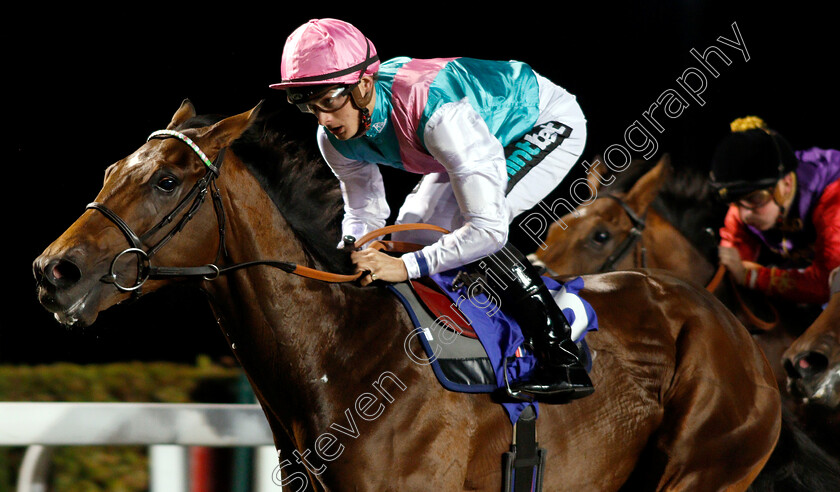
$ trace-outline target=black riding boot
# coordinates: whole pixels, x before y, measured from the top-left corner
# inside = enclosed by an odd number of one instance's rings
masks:
[[[535,268],[525,256],[511,245],[506,245],[504,249],[478,262],[478,267],[483,270],[490,287],[500,298],[503,310],[514,318],[521,327],[526,343],[532,347],[538,363],[537,368],[525,379],[512,381],[509,386],[512,392],[521,392],[546,402],[561,402],[584,397],[592,393],[594,389],[588,374],[582,364],[578,347],[571,339],[571,327]]]

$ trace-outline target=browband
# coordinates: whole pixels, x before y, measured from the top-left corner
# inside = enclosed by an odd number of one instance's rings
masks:
[[[148,141],[154,138],[164,138],[173,137],[181,140],[187,144],[199,157],[206,166],[217,176],[219,175],[219,169],[217,165],[213,163],[199,147],[188,137],[182,133],[172,130],[159,130],[152,133],[147,139]],[[217,156],[217,162],[219,159]]]

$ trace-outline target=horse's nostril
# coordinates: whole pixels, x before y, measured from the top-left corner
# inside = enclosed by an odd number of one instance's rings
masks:
[[[791,378],[804,378],[824,372],[827,368],[829,362],[827,356],[821,353],[813,351],[809,351],[798,354],[792,359],[786,359],[784,363],[785,370]]]
[[[43,273],[45,278],[52,284],[59,288],[65,288],[75,284],[81,279],[81,271],[75,264],[67,260],[61,259],[50,261],[46,266]]]
[[[783,367],[787,375],[791,379],[800,379],[802,376],[797,370],[793,363],[790,359],[785,358],[783,362]]]

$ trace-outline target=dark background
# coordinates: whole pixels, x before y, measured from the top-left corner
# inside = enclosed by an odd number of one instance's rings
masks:
[[[198,352],[219,356],[229,352],[203,300],[196,293],[179,288],[106,312],[92,328],[81,333],[64,330],[36,302],[30,265],[33,259],[71,224],[100,188],[105,167],[136,149],[150,132],[164,127],[183,99],[190,98],[201,113],[235,114],[249,109],[262,100],[288,115],[287,133],[312,149],[315,121],[280,103],[283,95],[266,87],[279,79],[279,62],[285,37],[309,18],[337,17],[355,24],[373,41],[383,59],[403,55],[421,58],[453,56],[523,60],[576,95],[589,121],[588,158],[614,143],[622,143],[625,129],[641,116],[665,89],[679,89],[676,80],[687,68],[700,66],[689,52],[692,47],[702,52],[720,36],[735,39],[731,25],[736,21],[751,57],[747,63],[735,49],[723,48],[733,61],[729,67],[718,64],[720,76],[709,80],[704,107],[692,102],[678,120],[660,119],[667,130],[657,137],[661,150],[673,153],[675,166],[704,169],[716,141],[728,131],[729,120],[756,113],[789,139],[795,148],[837,146],[836,22],[829,12],[806,6],[809,2],[739,3],[737,8],[708,2],[621,2],[619,7],[600,2],[522,2],[455,8],[425,3],[416,7],[366,2],[335,8],[323,3],[302,2],[272,9],[235,1],[216,11],[207,6],[149,4],[135,11],[34,10],[8,17],[4,54],[5,96],[4,166],[7,170],[3,198],[4,315],[0,327],[0,363],[91,362],[140,359],[193,360]],[[396,196],[405,188],[406,177],[386,172],[386,180]]]

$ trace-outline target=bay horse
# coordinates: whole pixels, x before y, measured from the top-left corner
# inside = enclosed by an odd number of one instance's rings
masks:
[[[675,175],[669,155],[665,153],[655,165],[645,170],[645,161],[633,161],[634,170],[613,177],[607,186],[594,172],[587,177],[590,188],[596,192],[596,198],[590,203],[564,215],[549,227],[544,242],[532,255],[532,260],[556,274],[566,275],[643,268],[668,270],[679,278],[710,290],[749,329],[770,362],[780,389],[785,389],[787,374],[782,366],[782,354],[810,322],[799,314],[770,303],[761,296],[736,286],[717,262],[716,238],[710,230],[725,210],[709,195],[708,181],[688,172]]]
[[[323,163],[300,156],[253,110],[221,119],[197,117],[190,101],[183,102],[162,134],[158,132],[130,155],[107,168],[102,189],[81,216],[33,262],[39,300],[64,325],[89,326],[101,311],[177,281],[191,282],[205,292],[225,336],[251,384],[273,432],[282,482],[299,490],[501,490],[500,458],[510,445],[511,421],[491,395],[450,392],[440,385],[430,369],[408,358],[403,345],[414,327],[401,302],[387,289],[350,282],[327,282],[296,274],[298,266],[341,274],[352,271],[348,254],[336,248],[343,203],[336,180],[319,176]],[[585,288],[579,293],[598,313],[599,330],[586,336],[594,355],[594,395],[562,405],[541,405],[537,427],[540,446],[548,450],[544,481],[545,490],[746,490],[770,456],[780,432],[781,399],[769,365],[740,324],[713,296],[666,273],[617,272],[584,277]],[[203,205],[202,196],[211,196],[214,206]],[[413,336],[415,354],[422,350]]]
[[[838,331],[829,313],[823,313],[823,321],[810,330],[815,336],[797,339],[809,322],[797,312],[780,306],[774,313],[762,312],[760,317],[750,310],[762,304],[746,305],[735,286],[715,264],[717,237],[706,232],[726,210],[709,196],[708,181],[688,172],[675,175],[668,155],[664,154],[652,168],[645,161],[633,161],[635,169],[610,180],[592,173],[588,177],[588,185],[599,194],[591,203],[563,216],[549,227],[544,243],[531,256],[533,262],[556,274],[583,274],[609,270],[665,269],[684,280],[712,292],[746,326],[752,328],[753,338],[770,362],[782,395],[785,409],[782,433],[783,446],[773,458],[758,490],[772,490],[773,477],[780,470],[795,470],[799,480],[822,476],[820,483],[840,482],[840,451],[836,438],[839,423],[836,406],[803,404],[809,389],[836,382],[838,353],[832,334]],[[786,490],[820,490],[820,486],[788,486],[775,482]],[[775,324],[770,323],[772,314],[776,314]],[[837,396],[829,390],[825,395]]]
[[[832,272],[831,297],[825,308],[813,323],[783,354],[784,365],[788,375],[787,383],[790,394],[802,401],[801,413],[806,414],[805,420],[823,420],[827,422],[825,429],[829,431],[818,433],[815,437],[832,449],[835,455],[840,456],[840,377],[840,266]]]

